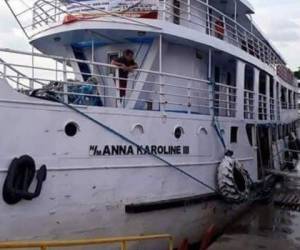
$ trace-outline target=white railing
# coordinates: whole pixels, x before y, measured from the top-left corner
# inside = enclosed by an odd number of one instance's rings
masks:
[[[100,106],[124,108],[130,107],[135,109],[150,110],[163,110],[167,111],[193,113],[210,115],[210,103],[212,99],[209,88],[209,81],[188,76],[178,75],[166,72],[162,73],[148,70],[138,69],[127,78],[118,77],[119,69],[113,65],[102,63],[51,56],[47,56],[40,54],[34,54],[33,59],[31,53],[0,49],[0,52],[8,55],[13,54],[19,56],[15,62],[11,62],[0,60],[0,76],[8,80],[11,85],[19,91],[28,93],[33,90],[40,89],[38,93],[42,94],[50,91],[58,98],[71,104],[91,106]],[[93,73],[85,73],[74,71],[70,66],[74,63],[80,63],[87,64],[89,68],[94,68]],[[127,80],[126,96],[120,98],[120,80]],[[147,76],[142,79],[139,76],[143,74]],[[14,56],[5,56],[8,58],[17,58]],[[88,78],[85,82],[82,78]]]
[[[35,53],[30,53],[4,49],[0,49],[0,53],[4,55],[7,60],[0,60],[0,77],[5,79],[18,91],[28,94],[36,89],[34,96],[42,97],[49,92],[61,100],[73,105],[96,106],[172,112],[181,112],[193,114],[212,115],[227,117],[236,117],[237,109],[243,108],[245,119],[256,119],[256,115],[262,121],[280,119],[280,107],[294,109],[295,105],[291,103],[285,103],[264,94],[259,94],[249,90],[243,90],[244,94],[243,107],[237,107],[237,87],[221,83],[212,83],[207,80],[194,77],[141,69],[138,69],[126,79],[118,76],[119,69],[115,66],[108,64],[46,55]],[[90,73],[75,72],[71,66],[75,63],[87,64],[88,68],[93,69]],[[126,96],[120,97],[120,80],[127,80]]]
[[[254,119],[255,117],[255,113],[254,102],[255,92],[253,91],[248,90],[244,90],[244,118],[247,119]]]
[[[271,97],[270,98],[270,120],[275,120],[275,113],[276,115],[275,108],[275,99]]]
[[[267,109],[268,104],[267,100],[267,96],[263,94],[259,94],[258,97],[259,95],[259,108],[258,112],[259,120],[268,120],[268,107]]]
[[[235,117],[236,113],[236,101],[237,97],[236,94],[237,90],[236,87],[218,83],[215,84],[214,95],[214,105],[215,115],[220,116],[231,117]]]
[[[212,6],[200,0],[190,0],[192,1],[177,0],[178,4],[174,5],[172,1],[168,0],[160,1],[157,0],[158,12],[158,18],[185,26],[207,34],[225,41],[241,49],[271,66],[276,67],[274,66],[284,63],[271,47],[259,38],[252,32],[248,30],[236,21]],[[104,10],[99,7],[90,7],[83,2],[76,3],[80,6],[84,7],[85,11],[74,14],[68,11],[65,5],[58,0],[28,0],[24,6],[23,11],[15,11],[24,1],[18,0],[5,0],[11,9],[27,36],[31,37],[42,30],[47,28],[52,25],[61,25],[64,19],[68,21],[68,17],[78,16],[78,20],[83,19],[89,19],[106,16],[115,16],[142,24],[149,26],[146,22],[139,21],[138,18],[130,18],[126,15],[126,11],[118,12],[109,12]]]
[[[277,102],[277,110],[276,108],[277,112],[276,111],[277,114],[277,120],[279,121],[281,118],[280,107],[281,109],[281,103],[279,99],[278,98],[276,104]]]

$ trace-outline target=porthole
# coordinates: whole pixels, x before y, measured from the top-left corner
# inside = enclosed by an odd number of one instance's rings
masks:
[[[206,128],[204,127],[199,127],[197,131],[197,135],[208,135],[208,132]]]
[[[184,132],[183,128],[178,126],[178,127],[175,128],[174,133],[175,138],[177,139],[181,138],[181,137],[184,133]]]
[[[131,130],[131,133],[135,135],[140,135],[144,134],[144,129],[142,125],[140,124],[134,124]]]
[[[72,137],[76,135],[78,131],[78,125],[74,122],[70,122],[66,124],[65,129],[65,131],[64,129],[66,135],[70,137]]]

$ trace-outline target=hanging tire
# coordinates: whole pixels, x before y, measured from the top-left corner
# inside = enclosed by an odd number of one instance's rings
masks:
[[[226,201],[231,202],[237,203],[241,203],[249,199],[250,191],[251,180],[249,175],[247,171],[243,168],[242,164],[235,159],[230,156],[225,155],[217,170],[217,183],[218,189],[220,193]]]
[[[41,168],[36,172],[35,162],[33,158],[27,155],[24,155],[19,158],[14,158],[11,163],[9,167],[7,175],[4,183],[2,193],[3,199],[8,205],[13,205],[21,201],[22,199],[29,200],[33,199],[39,196],[41,191],[43,182],[46,180],[47,170],[45,165],[41,166]],[[30,192],[29,189],[36,174],[37,184],[34,192]]]

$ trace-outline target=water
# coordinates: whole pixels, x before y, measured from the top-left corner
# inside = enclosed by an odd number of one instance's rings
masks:
[[[296,212],[288,210],[275,206],[271,203],[266,205],[258,204],[250,208],[250,211],[239,220],[227,229],[224,235],[215,243],[211,246],[210,250],[233,250],[237,249],[248,250],[256,249],[285,250],[300,250],[300,212]],[[288,179],[286,178],[282,184],[276,186],[276,193],[282,192],[293,193],[300,196],[300,179]]]

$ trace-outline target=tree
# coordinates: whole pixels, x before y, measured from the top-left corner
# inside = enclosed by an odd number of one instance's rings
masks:
[[[299,79],[300,81],[300,66],[297,71],[294,72],[295,77]]]

